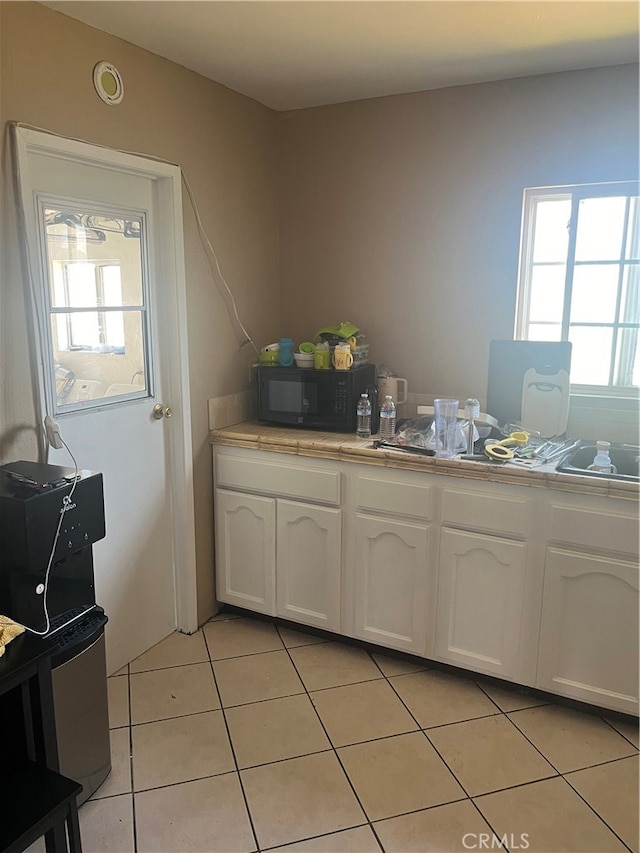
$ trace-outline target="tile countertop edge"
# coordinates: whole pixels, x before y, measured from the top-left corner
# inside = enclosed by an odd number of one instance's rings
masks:
[[[209,442],[213,445],[241,447],[313,458],[339,459],[347,462],[418,471],[437,475],[495,482],[612,497],[639,502],[640,488],[638,484],[615,480],[596,480],[592,477],[556,472],[553,461],[548,467],[533,471],[528,468],[460,460],[456,458],[450,460],[371,448],[369,440],[360,440],[351,435],[272,426],[250,421],[209,432]]]

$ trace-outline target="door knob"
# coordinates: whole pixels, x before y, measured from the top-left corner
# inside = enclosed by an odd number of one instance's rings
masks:
[[[165,418],[170,418],[172,415],[172,411],[171,407],[158,403],[153,407],[152,412],[152,417],[156,420],[160,420],[164,417]]]

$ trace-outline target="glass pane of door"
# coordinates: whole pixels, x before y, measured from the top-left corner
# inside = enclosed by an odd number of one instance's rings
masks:
[[[147,347],[147,302],[144,275],[144,218],[136,214],[109,215],[60,205],[43,205],[42,214],[49,279],[49,302],[52,351],[52,368],[55,374],[56,410],[61,412],[150,395],[149,362]]]

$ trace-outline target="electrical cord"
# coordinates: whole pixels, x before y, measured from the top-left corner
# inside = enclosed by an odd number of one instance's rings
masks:
[[[192,191],[191,187],[184,171],[181,168],[181,176],[193,209],[196,220],[197,227],[200,240],[208,260],[209,266],[213,277],[213,270],[207,252],[207,247],[213,257],[217,272],[225,288],[232,305],[233,315],[244,335],[244,339],[239,342],[239,352],[242,352],[250,343],[259,358],[259,352],[256,346],[239,317],[234,297],[230,288],[221,270],[217,255],[213,246],[202,224],[201,218]],[[226,304],[226,299],[223,292],[222,294]],[[230,307],[227,303],[227,311]]]

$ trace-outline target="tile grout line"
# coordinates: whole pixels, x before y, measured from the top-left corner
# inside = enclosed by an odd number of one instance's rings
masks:
[[[615,836],[628,850],[629,848],[615,831],[608,823],[582,796],[565,777],[551,761],[516,724],[507,713],[503,714],[516,729],[539,753],[542,757],[556,772],[558,777],[562,779],[577,795],[588,807],[596,816]],[[601,764],[593,765],[567,772],[579,772],[577,770],[588,769],[612,762],[602,762]],[[512,714],[518,712],[508,712]],[[632,756],[622,756],[625,757],[634,757]],[[544,780],[535,780],[539,782]]]
[[[477,719],[487,719],[491,717],[501,715],[509,720],[509,721],[515,728],[534,748],[549,765],[555,771],[555,775],[548,776],[518,784],[476,795],[478,797],[535,784],[535,783],[556,778],[564,778],[558,770],[536,746],[526,736],[508,716],[507,712],[503,711],[489,695],[488,697],[498,709],[498,714],[487,715],[479,718],[472,718],[457,722],[470,722]],[[428,730],[421,729],[426,738],[457,782],[465,793],[467,797],[490,828],[496,837],[499,837],[489,820],[482,812],[472,796],[468,793],[461,781],[451,768],[438,749],[428,736]],[[404,704],[407,710],[418,724],[417,720],[395,689],[392,684],[389,677],[385,675],[385,677],[400,700]],[[598,818],[610,829],[607,823],[592,809]],[[618,839],[624,844],[617,834],[611,830]],[[433,728],[441,728],[444,726],[434,726]],[[451,723],[446,725],[453,725],[456,723]],[[487,695],[483,689],[482,693]],[[480,685],[477,686],[481,689]]]
[[[330,745],[330,751],[332,751],[357,802],[372,833],[382,853],[385,853],[385,849],[366,810],[365,809],[349,776],[327,730],[313,701],[305,683],[300,673],[290,652],[290,649],[285,646],[289,659],[294,669],[304,688],[305,693],[324,732]],[[280,634],[277,624],[275,627],[284,647],[284,642]]]
[[[563,779],[596,816],[615,836],[624,845],[626,849],[631,850],[615,831],[579,793],[547,757],[519,728],[513,720],[507,715],[510,713],[515,713],[519,711],[530,710],[537,707],[553,706],[552,702],[534,705],[507,711],[503,710],[493,698],[483,689],[481,684],[476,681],[472,682],[492,703],[497,708],[497,712],[493,714],[487,714],[480,717],[474,717],[450,723],[445,723],[438,726],[431,726],[430,729],[440,728],[464,722],[470,722],[479,719],[487,719],[493,716],[501,715],[507,718],[514,727],[518,733],[520,733],[550,766],[554,772],[554,774],[514,785],[509,786],[491,791],[484,792],[475,796],[479,797],[527,786],[557,778]],[[423,729],[416,717],[413,714],[397,691],[395,689],[391,679],[400,675],[413,673],[399,673],[394,676],[390,676],[386,675],[376,660],[370,650],[365,649],[366,653],[381,673],[382,678],[387,681],[400,701],[412,718],[429,743],[452,775],[474,807],[496,835],[495,831],[472,797],[456,775],[428,736],[428,729]],[[365,811],[342,763],[335,747],[319,716],[307,687],[298,671],[289,649],[282,640],[284,646],[311,702],[336,756],[362,809],[375,836],[383,851],[384,849],[376,832],[372,822]],[[574,770],[568,772],[577,772],[621,760],[634,757],[634,755],[621,757]],[[609,724],[608,720],[601,718],[615,732],[637,750],[634,744],[613,726]],[[377,738],[357,743],[368,743],[407,733],[406,732],[388,736],[385,738]],[[361,684],[381,679],[368,679],[366,681],[356,682],[337,686],[352,686],[352,684]],[[416,672],[429,671],[429,667],[417,670]],[[336,689],[335,688],[321,688],[315,692],[320,692],[323,690]],[[465,800],[462,799],[451,802],[462,802]],[[424,811],[421,808],[415,812]],[[275,624],[276,631],[279,627]],[[430,808],[434,808],[438,806],[431,806]],[[446,805],[446,803],[437,805]]]
[[[218,685],[214,666],[214,662],[211,657],[211,652],[206,634],[202,629],[202,634],[209,659],[210,670],[220,705],[220,709],[224,723],[231,752],[235,768],[235,772],[242,795],[253,838],[256,851],[260,852],[260,845],[258,840],[253,818],[240,772],[236,753],[226,715],[221,693]]]
[[[385,675],[382,669],[377,663],[371,654],[369,653],[372,659],[379,668],[387,682],[400,702],[418,726],[418,730],[423,734],[428,743],[434,750],[447,769],[464,793],[467,800],[471,798],[465,787],[458,778],[449,765],[445,760],[435,745],[431,741],[428,736],[426,731],[421,727],[419,722],[416,717],[390,681],[390,677]]]
[[[324,833],[319,835],[310,836],[293,842],[288,842],[284,845],[275,845],[269,847],[261,848],[257,853],[269,853],[274,850],[281,850],[283,846],[286,848],[291,845],[295,845],[325,838],[355,829],[366,827],[368,824],[367,822],[342,830],[334,830],[328,833]],[[292,848],[292,853],[295,853],[295,848]]]
[[[131,677],[130,662],[127,665],[127,687],[128,701],[129,723],[129,765],[131,792],[132,825],[133,835],[133,847],[134,853],[138,852],[138,844],[136,814],[136,802],[135,797],[133,747],[132,705]]]
[[[291,653],[292,649],[324,644],[315,642],[303,643],[299,645],[288,647],[280,635],[279,626],[273,625],[282,643],[282,649],[270,649],[260,652],[253,652],[242,655],[235,655],[229,658],[220,658],[215,660],[216,663],[250,657],[276,651],[285,651],[304,689],[300,693],[288,694],[284,696],[242,703],[228,708],[245,707],[256,704],[303,695],[307,696],[311,704],[328,741],[329,747],[323,750],[319,750],[294,757],[301,758],[326,752],[333,752],[362,811],[366,822],[357,826],[369,826],[377,842],[384,853],[384,849],[376,831],[372,820],[368,816],[338,754],[338,748],[334,745],[318,712],[311,696],[311,692],[315,693],[333,689],[337,687],[349,687],[359,684],[364,684],[385,679],[402,705],[418,727],[417,731],[421,732],[459,785],[465,796],[450,803],[464,802],[464,798],[470,800],[476,810],[487,824],[493,829],[472,796],[467,791],[428,736],[429,729],[423,729],[418,721],[394,687],[392,679],[404,675],[413,673],[398,673],[394,676],[386,675],[369,650],[365,648],[367,654],[381,674],[380,678],[369,679],[331,687],[320,688],[310,692],[300,674]],[[573,792],[578,796],[607,828],[624,846],[627,851],[631,849],[616,832],[581,795],[566,777],[567,775],[637,757],[638,749],[632,741],[619,731],[605,717],[597,717],[634,749],[635,753],[631,755],[621,756],[583,767],[579,767],[564,774],[559,771],[555,766],[518,726],[508,715],[542,706],[536,705],[507,711],[503,710],[491,696],[484,690],[481,683],[471,682],[498,708],[497,712],[493,714],[486,714],[480,717],[475,717],[429,727],[432,729],[437,729],[466,722],[488,718],[500,714],[506,717],[516,730],[540,755],[556,774],[541,778],[474,795],[479,798],[493,794],[531,785],[556,778],[562,778]],[[209,660],[195,663],[209,663],[215,686],[234,762],[235,769],[221,774],[215,774],[198,778],[215,778],[232,773],[236,773],[242,792],[257,851],[261,851],[243,783],[226,715],[226,709],[223,704],[215,673],[214,662],[211,656],[211,650],[204,630],[200,628]],[[138,845],[135,806],[134,775],[133,768],[133,735],[131,675],[193,665],[193,661],[187,664],[180,664],[170,667],[158,667],[152,670],[143,670],[138,673],[131,673],[129,664],[127,664],[127,672],[122,674],[127,676],[127,694],[129,714],[129,761],[131,785],[133,832],[134,850],[137,853]],[[378,738],[372,738],[366,741],[359,741],[354,744],[344,744],[343,747],[378,741],[400,736],[413,732],[400,732]],[[202,711],[135,724],[140,725],[208,713],[216,709],[210,709],[206,711]],[[448,803],[439,803],[435,805],[380,819],[380,821],[420,812],[450,804]],[[320,838],[358,827],[354,826],[310,837],[311,838]],[[266,762],[242,769],[250,769],[283,762],[291,759],[279,759],[274,762]],[[148,791],[170,786],[160,785]],[[430,671],[426,669],[417,669],[417,672]],[[298,843],[310,839],[297,839]],[[553,707],[553,702],[544,703]],[[217,622],[233,621],[228,619]],[[108,797],[97,799],[110,799]],[[273,848],[264,848],[269,850]]]
[[[193,661],[186,663],[176,663],[167,665],[152,667],[148,669],[138,670],[130,674],[133,676],[144,675],[153,672],[161,672],[172,669],[184,668],[190,666],[197,666],[201,664],[209,664],[209,659],[198,661]],[[195,635],[189,635],[194,637]]]
[[[541,703],[535,699],[536,704],[532,705],[528,705],[510,710],[504,710],[485,688],[482,682],[476,681],[473,682],[499,709],[502,714],[514,713],[515,711],[530,710],[534,708],[547,706],[551,703],[545,702]]]
[[[600,719],[628,742],[638,751],[640,751],[640,748],[624,734],[617,729],[606,717],[600,717]]]
[[[570,787],[586,804],[596,816],[616,837],[629,851],[630,849],[615,831],[575,789],[571,784],[547,757],[518,727],[515,723],[501,707],[482,689],[481,685],[477,684],[478,688],[489,698],[498,709],[499,714],[506,718],[514,727],[531,745],[549,765],[555,771],[555,775],[543,777],[540,779],[535,779],[516,785],[509,785],[504,788],[500,788],[495,791],[486,791],[475,796],[480,797],[511,790],[515,788],[521,788],[551,779],[563,779]],[[468,794],[467,790],[460,780],[449,766],[437,747],[429,737],[427,730],[421,729],[428,741],[436,752],[449,771],[465,793],[469,800],[496,837],[499,837],[489,820],[483,813],[473,797]],[[394,688],[389,676],[385,675],[378,663],[371,654],[372,658],[402,703],[419,726],[419,723],[405,703],[400,695]],[[473,717],[468,720],[461,720],[457,722],[469,722],[476,719],[488,719],[493,716],[498,716],[498,714],[488,714],[483,717]],[[433,726],[430,728],[442,728],[446,725],[455,725],[455,723],[448,723],[441,726]],[[622,756],[626,759],[634,756]],[[520,710],[529,710],[527,709],[517,709]]]
[[[558,776],[562,776],[564,775],[556,766],[533,741],[517,724],[508,714],[519,712],[504,712],[504,715],[511,724],[539,754],[555,771]],[[566,772],[576,772],[577,770],[586,769],[590,767],[601,766],[598,764],[594,765],[589,765],[589,767],[582,767]],[[609,761],[605,761],[600,764],[609,763]],[[626,758],[630,756],[622,756]]]
[[[563,776],[562,777],[565,782],[577,796],[581,799],[596,816],[628,850],[632,853],[631,849],[623,840],[620,836],[582,795],[570,782],[570,781]]]

